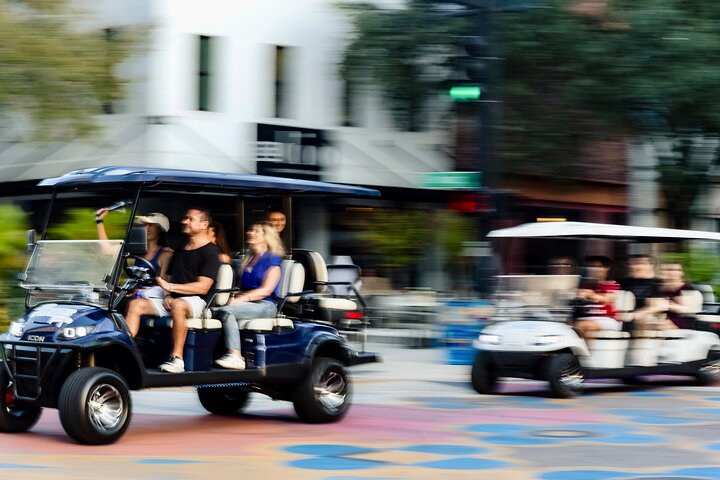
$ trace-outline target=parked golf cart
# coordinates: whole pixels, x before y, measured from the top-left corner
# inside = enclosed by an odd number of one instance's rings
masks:
[[[131,337],[123,318],[125,304],[138,288],[152,284],[156,272],[142,256],[147,250],[144,228],[133,225],[137,214],[160,210],[178,219],[192,205],[207,205],[236,231],[242,232],[248,202],[266,201],[270,197],[288,197],[347,195],[377,195],[377,191],[351,186],[250,175],[211,173],[149,168],[105,167],[74,172],[39,183],[52,189],[52,202],[41,240],[34,244],[27,268],[20,276],[21,286],[27,290],[26,311],[0,339],[2,362],[0,375],[0,431],[8,433],[27,431],[37,422],[43,408],[57,408],[65,433],[82,444],[107,444],[118,440],[129,426],[132,412],[129,391],[157,387],[196,386],[201,405],[213,414],[232,415],[243,409],[251,392],[259,392],[275,399],[291,401],[300,419],[310,423],[333,422],[342,418],[350,407],[352,388],[346,367],[380,360],[376,354],[355,351],[327,318],[344,318],[346,312],[355,320],[362,320],[362,304],[359,294],[338,298],[320,292],[304,293],[305,273],[299,261],[283,260],[281,281],[275,293],[282,303],[278,317],[249,320],[241,326],[242,352],[248,367],[243,371],[213,368],[213,360],[224,352],[221,323],[208,307],[201,318],[189,319],[184,355],[185,373],[161,373],[157,368],[170,352],[170,318],[145,318],[136,338]],[[61,238],[76,233],[58,228],[69,217],[107,205],[128,210],[121,220],[122,239]],[[227,264],[220,268],[208,306],[220,306],[227,302],[232,284],[232,268]],[[304,303],[317,306],[321,301],[324,308],[342,310],[315,320],[308,315],[286,316],[284,305]]]
[[[476,354],[471,373],[472,386],[480,393],[491,393],[501,377],[515,377],[548,381],[552,392],[559,397],[572,397],[582,392],[584,380],[596,378],[620,378],[629,381],[644,375],[691,375],[703,386],[720,380],[720,338],[712,332],[683,329],[663,331],[600,331],[585,340],[573,325],[571,306],[581,279],[575,275],[501,275],[496,278],[494,323],[486,327],[473,344]],[[720,234],[694,231],[571,222],[548,222],[522,225],[490,232],[489,238],[523,238],[570,239],[607,238],[626,241],[654,241],[701,240],[720,241]],[[635,308],[632,293],[620,291],[615,295],[615,307],[622,320],[629,320],[627,313]]]

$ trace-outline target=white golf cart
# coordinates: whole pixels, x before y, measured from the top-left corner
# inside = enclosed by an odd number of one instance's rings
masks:
[[[620,378],[631,382],[638,376],[664,374],[693,376],[699,384],[706,385],[720,380],[720,338],[712,332],[682,329],[667,331],[599,331],[586,341],[572,325],[571,305],[581,278],[575,275],[500,275],[496,279],[494,323],[485,328],[473,344],[476,354],[472,369],[472,385],[481,394],[491,393],[500,377],[513,377],[547,380],[554,394],[560,397],[573,397],[582,392],[584,380],[595,378]],[[673,241],[688,239],[720,241],[720,234],[694,231],[571,222],[549,222],[522,225],[490,232],[489,238],[609,238],[633,241]],[[631,293],[621,291],[616,294],[616,309],[623,320],[630,319],[627,313],[634,309],[634,299]]]

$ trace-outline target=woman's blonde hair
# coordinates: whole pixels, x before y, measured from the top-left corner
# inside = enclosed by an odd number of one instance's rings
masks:
[[[282,240],[277,232],[270,222],[265,221],[254,222],[250,227],[251,230],[256,225],[261,227],[263,231],[268,248],[269,253],[282,257],[285,255],[285,251]],[[244,269],[253,257],[253,253],[249,250],[243,259],[242,264],[242,268]]]

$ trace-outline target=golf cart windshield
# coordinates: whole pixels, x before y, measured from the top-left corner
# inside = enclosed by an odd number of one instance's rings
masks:
[[[27,268],[21,279],[21,286],[29,291],[28,305],[33,306],[39,303],[51,301],[74,301],[107,307],[112,291],[112,280],[123,244],[122,240],[76,240],[62,241],[42,240],[35,246]]]
[[[498,317],[536,319],[566,321],[571,309],[571,302],[576,296],[580,277],[576,275],[501,275],[495,277],[494,303]]]

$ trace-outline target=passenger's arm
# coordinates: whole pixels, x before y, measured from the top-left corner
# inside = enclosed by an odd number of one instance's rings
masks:
[[[173,254],[173,250],[168,247],[160,247],[163,248],[163,252],[158,260],[158,264],[160,267],[160,272],[157,272],[159,276],[167,280],[169,279],[167,272]]]
[[[160,277],[156,277],[157,284],[167,292],[170,293],[176,293],[184,295],[204,295],[209,292],[214,283],[214,279],[207,277],[199,276],[196,282],[182,284],[169,282]]]
[[[689,297],[681,295],[670,299],[669,302],[668,310],[673,313],[682,314],[695,313]]]
[[[99,210],[95,214],[98,236],[99,240],[109,240],[103,221],[108,214],[107,208],[103,208]]]
[[[249,302],[261,300],[271,295],[279,283],[281,275],[281,270],[279,266],[272,266],[267,271],[262,284],[259,288],[239,293],[236,298],[236,302]]]
[[[592,302],[604,304],[608,304],[613,302],[615,298],[615,292],[611,291],[603,293],[599,293],[594,291],[590,289],[579,289],[578,292],[578,296]]]

